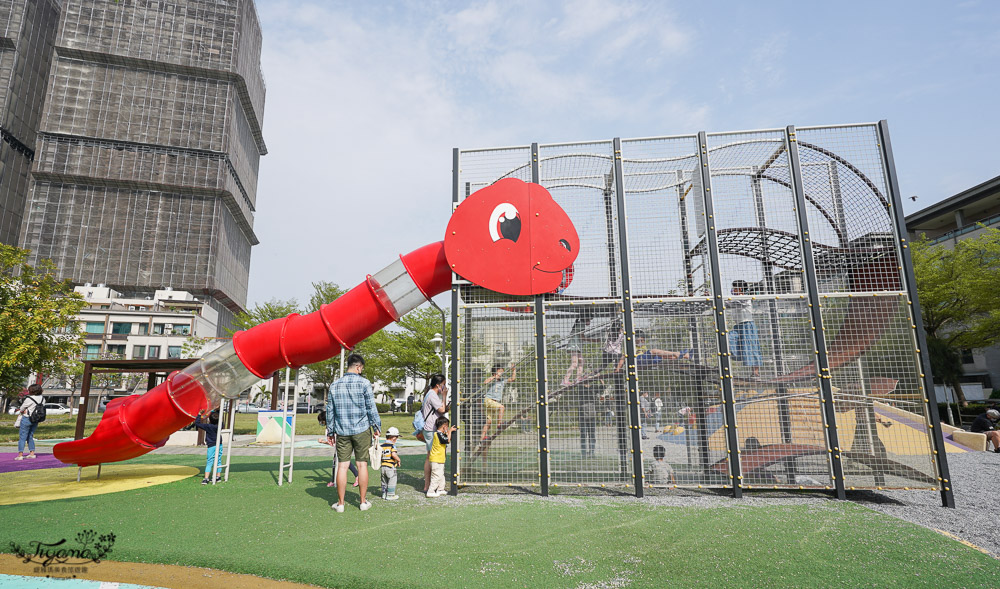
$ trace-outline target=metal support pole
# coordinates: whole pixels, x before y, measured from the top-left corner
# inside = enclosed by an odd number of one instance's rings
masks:
[[[453,284],[451,290],[451,306],[452,328],[450,334],[452,357],[452,365],[450,373],[452,408],[452,420],[454,426],[461,428],[460,409],[460,393],[458,348],[458,310],[459,296],[458,287]],[[467,420],[468,432],[464,432],[460,429],[456,432],[459,437],[451,442],[451,450],[450,479],[452,483],[448,493],[453,496],[457,495],[459,479],[458,470],[458,463],[460,452],[460,444],[463,438],[468,440],[474,429]],[[456,147],[453,151],[453,170],[452,211],[459,204],[460,179],[460,151]],[[442,337],[449,337],[448,333],[442,330]],[[442,350],[442,359],[444,359],[444,350]],[[442,322],[444,317],[442,312]]]
[[[544,315],[545,315],[544,296],[540,295],[534,298],[536,374],[537,384],[538,421],[539,469],[542,496],[549,496],[550,477],[549,440],[547,386],[545,324]],[[531,172],[532,182],[539,183],[540,177],[538,143],[531,143]]]
[[[811,241],[805,195],[796,135],[794,126],[790,125],[786,129],[786,140],[789,157],[790,175],[798,220],[804,265],[804,276],[806,284],[816,350],[819,382],[832,468],[836,498],[846,499],[845,484],[832,387],[818,286]]]
[[[717,234],[715,226],[713,198],[711,192],[711,171],[707,146],[707,136],[705,132],[698,132],[698,146],[700,181],[706,219],[707,256],[710,261],[711,281],[713,301],[713,314],[715,319],[719,352],[720,374],[722,391],[731,483],[734,498],[742,498],[742,476],[730,358],[726,326]],[[699,414],[697,419],[704,419]]]
[[[85,364],[81,387],[81,407],[78,413],[74,439],[79,440],[83,438],[84,434],[86,419],[86,409],[89,405],[89,399],[92,380],[92,369],[91,364],[85,362]]]
[[[887,123],[884,119],[878,123],[879,142],[882,150],[891,199],[891,206],[894,210],[893,219],[900,246],[899,250],[903,267],[902,274],[908,295],[920,362],[922,366],[924,402],[927,406],[932,432],[932,450],[936,458],[935,462],[941,484],[941,500],[944,507],[954,508],[955,505],[942,430],[935,394],[931,367],[913,267],[908,245],[905,220]]]
[[[620,262],[625,335],[624,350],[626,357],[626,387],[628,402],[629,426],[631,431],[632,463],[635,497],[643,497],[644,477],[641,438],[641,427],[639,405],[639,388],[637,378],[632,299],[631,295],[628,239],[621,139],[616,137],[613,141],[614,159],[614,185],[617,204]]]
[[[286,466],[285,461],[286,435],[285,430],[287,422],[288,410],[288,392],[290,377],[290,367],[285,367],[285,385],[282,395],[282,409],[280,429],[280,453],[279,470],[278,485],[283,486],[284,474]],[[294,446],[294,440],[291,440],[291,441]]]

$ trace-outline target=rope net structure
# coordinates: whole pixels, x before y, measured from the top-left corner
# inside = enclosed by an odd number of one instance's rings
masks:
[[[453,479],[459,487],[510,487],[547,494],[557,487],[605,487],[642,495],[644,488],[732,488],[737,497],[743,490],[765,488],[830,490],[916,488],[949,492],[943,442],[933,435],[940,423],[928,399],[906,244],[883,123],[831,127],[799,128],[455,151],[455,201],[504,177],[540,183],[569,214],[581,238],[571,284],[543,297],[514,297],[486,290],[455,277],[453,396],[459,429],[453,451]]]

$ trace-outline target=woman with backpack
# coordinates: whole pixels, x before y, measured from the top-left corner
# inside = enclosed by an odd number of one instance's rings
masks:
[[[43,388],[37,384],[33,384],[28,387],[29,396],[24,399],[18,411],[18,415],[14,425],[19,428],[18,454],[14,460],[22,460],[26,457],[23,454],[26,443],[29,449],[27,459],[36,459],[34,433],[38,424],[45,419],[44,406],[44,399],[42,395]]]

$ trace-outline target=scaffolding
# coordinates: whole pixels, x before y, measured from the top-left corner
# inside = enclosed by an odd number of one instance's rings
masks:
[[[454,487],[517,487],[548,495],[556,487],[604,487],[643,495],[645,489],[727,488],[736,496],[753,489],[817,489],[844,498],[849,490],[902,488],[939,490],[945,506],[953,503],[937,408],[927,395],[932,390],[887,127],[885,123],[797,128],[454,151],[453,203],[505,177],[542,184],[571,217],[580,236],[580,250],[569,286],[540,297],[514,297],[486,290],[456,277],[452,289],[455,409],[461,433],[452,450]]]

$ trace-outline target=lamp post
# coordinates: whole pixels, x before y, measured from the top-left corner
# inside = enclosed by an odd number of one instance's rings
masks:
[[[442,375],[447,376],[447,355],[444,351],[443,346],[444,340],[441,333],[435,333],[434,337],[429,341],[434,345],[435,353],[441,357],[442,363]]]
[[[438,333],[430,340],[434,345],[435,349],[435,353],[440,355],[442,360],[442,375],[445,376],[447,383],[447,364],[443,334],[447,334],[447,324],[445,311],[441,308],[432,300],[428,302],[441,314],[442,327],[442,331]]]

